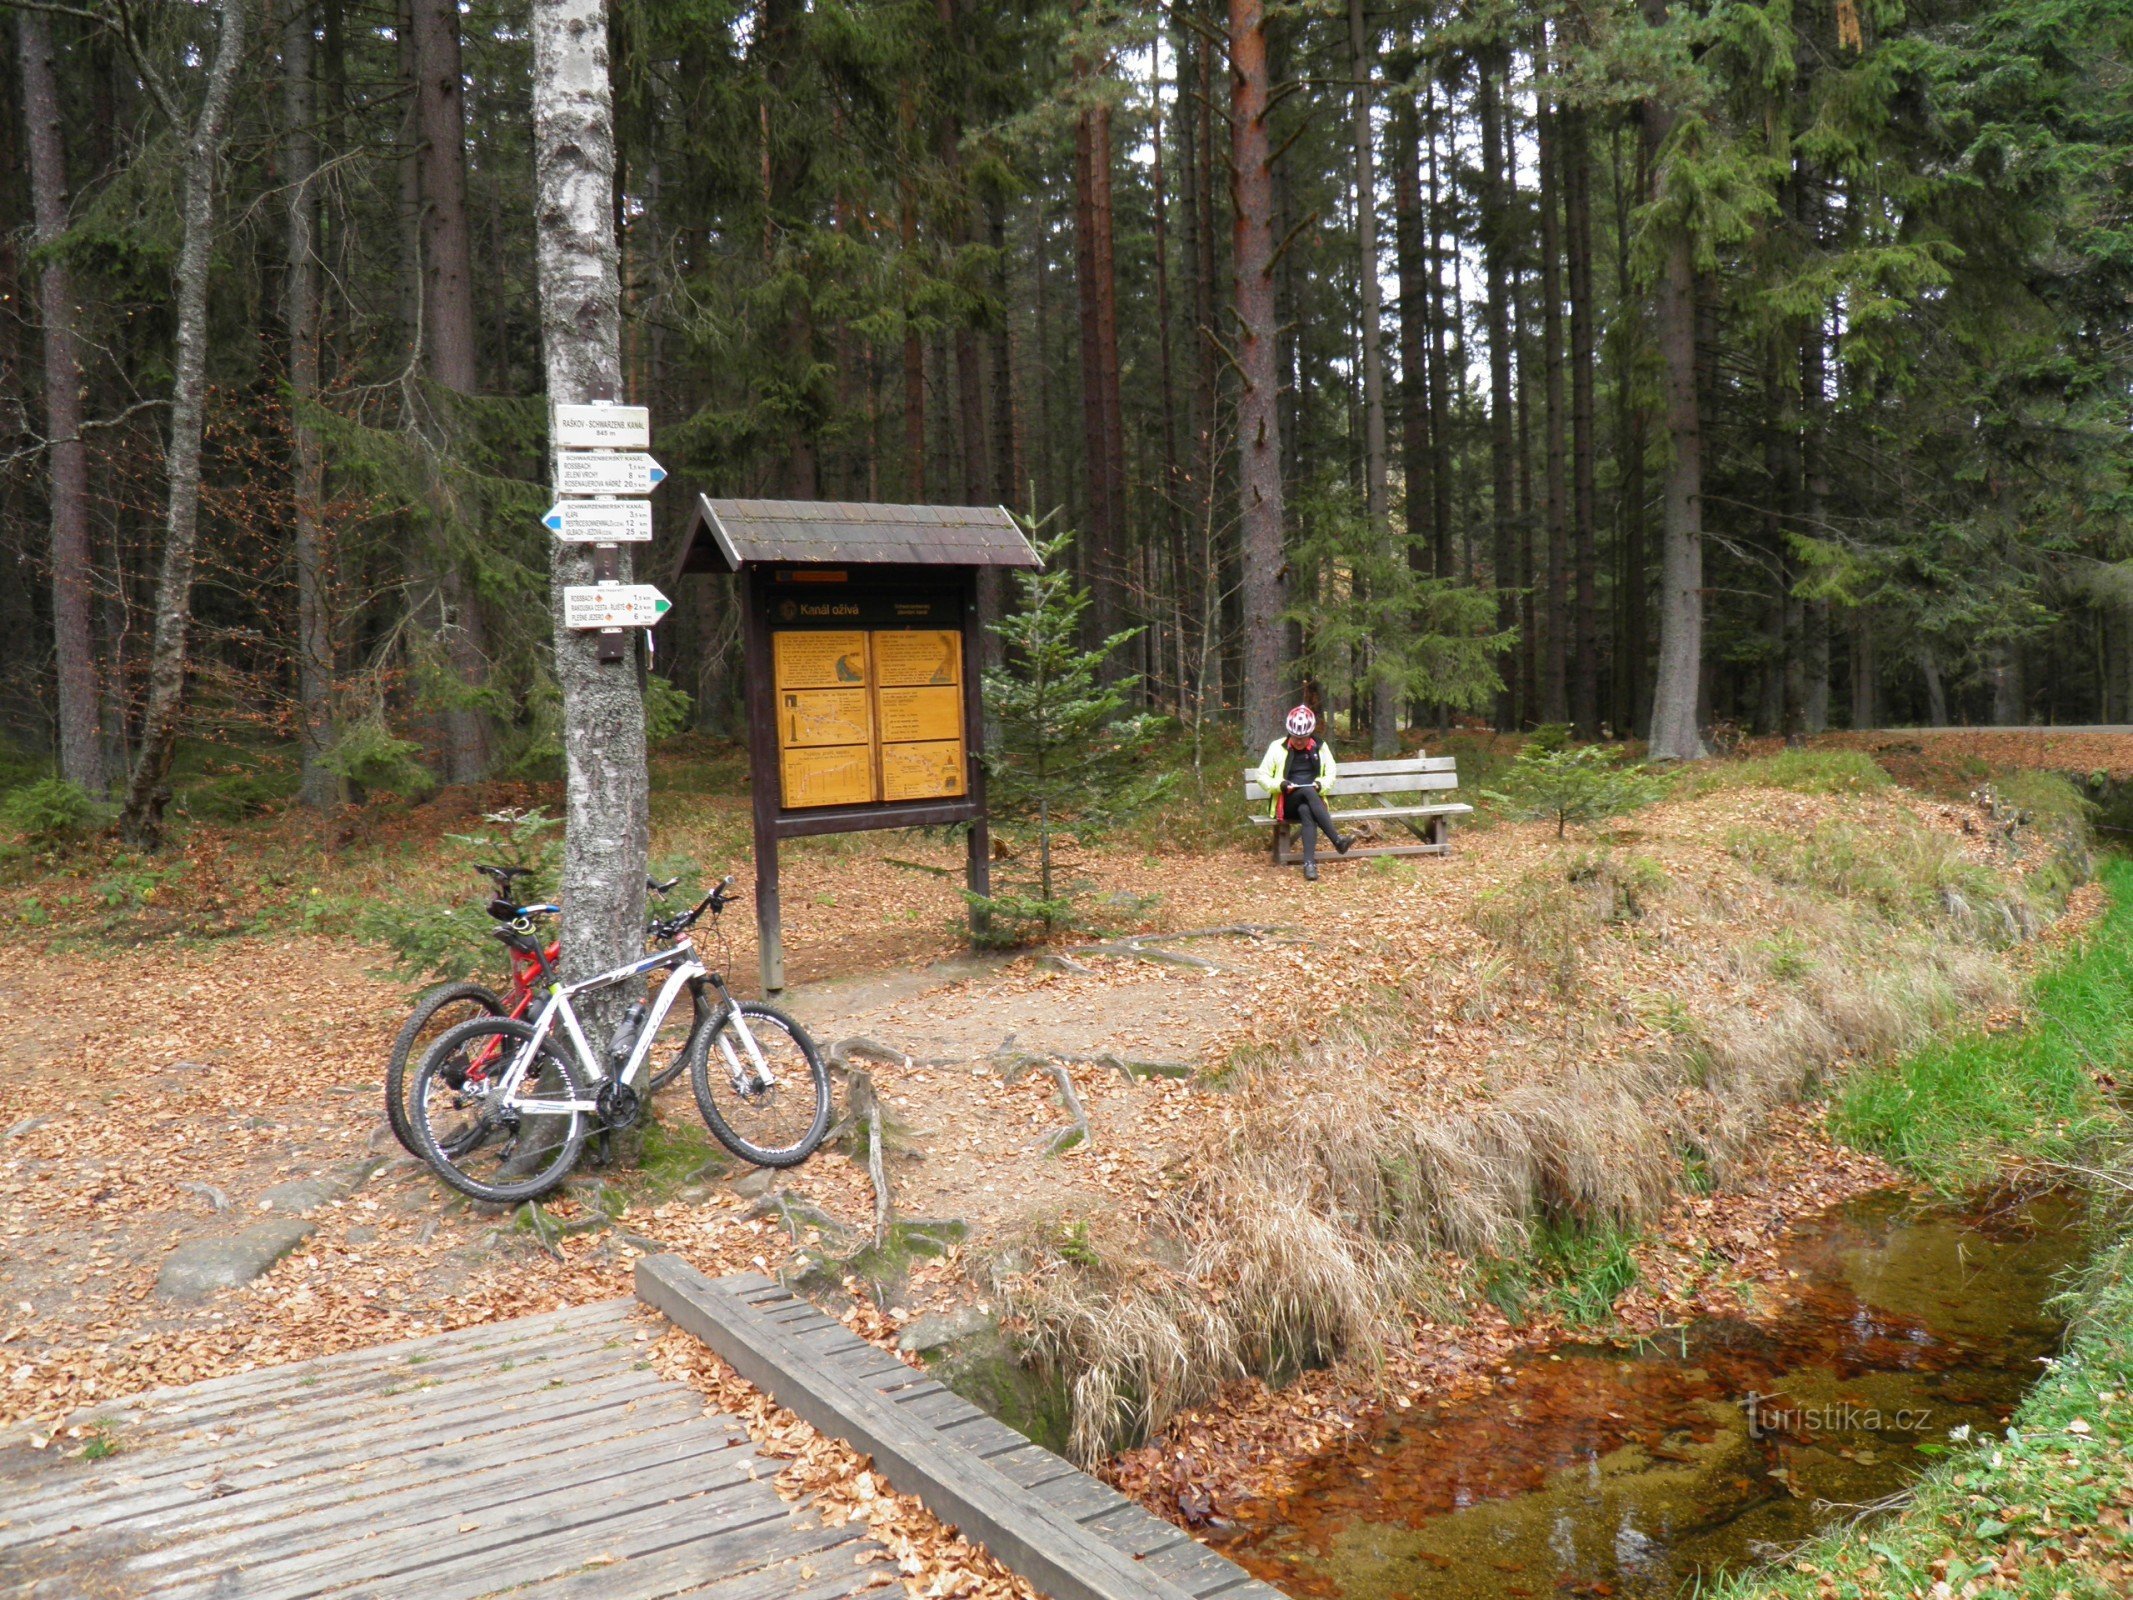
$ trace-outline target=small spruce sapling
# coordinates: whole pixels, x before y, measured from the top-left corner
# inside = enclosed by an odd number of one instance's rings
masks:
[[[1171,775],[1147,770],[1148,749],[1156,734],[1156,718],[1124,714],[1136,678],[1101,682],[1103,663],[1140,630],[1121,631],[1089,650],[1080,646],[1081,622],[1092,596],[1074,583],[1067,557],[1071,534],[1037,543],[1042,569],[1016,574],[1018,607],[991,629],[1004,642],[1006,665],[983,674],[985,705],[997,731],[985,759],[991,820],[1002,832],[1035,848],[1035,873],[971,903],[992,922],[1049,935],[1075,922],[1077,892],[1058,881],[1053,848],[1059,839],[1087,840],[1153,802],[1168,785]]]
[[[1484,791],[1521,820],[1555,820],[1559,839],[1571,823],[1586,825],[1637,810],[1664,796],[1669,780],[1663,775],[1623,764],[1623,752],[1598,745],[1552,748],[1529,741],[1504,777],[1502,791]]]

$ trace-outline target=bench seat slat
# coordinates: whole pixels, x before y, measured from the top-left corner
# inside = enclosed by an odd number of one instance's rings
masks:
[[[1329,815],[1337,821],[1345,820],[1368,821],[1433,816],[1456,816],[1472,814],[1474,807],[1463,803],[1405,807],[1375,807],[1351,810],[1342,810],[1329,807]],[[1256,825],[1271,826],[1277,820],[1270,816],[1257,815],[1250,820]]]
[[[1332,798],[1355,794],[1421,792],[1451,790],[1459,786],[1457,773],[1435,772],[1407,775],[1354,775],[1345,766],[1338,770]],[[1245,780],[1245,792],[1248,799],[1261,800],[1268,797],[1269,791],[1253,776]]]

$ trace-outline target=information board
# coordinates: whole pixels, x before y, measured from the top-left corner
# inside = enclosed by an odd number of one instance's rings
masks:
[[[771,639],[782,799],[785,809],[952,798],[968,791],[961,631],[936,627],[823,627],[819,622],[875,619],[870,614],[853,619],[857,606],[826,604],[810,615],[793,606],[789,621],[817,621],[817,625],[773,629]],[[938,618],[936,602],[912,604],[919,620]]]

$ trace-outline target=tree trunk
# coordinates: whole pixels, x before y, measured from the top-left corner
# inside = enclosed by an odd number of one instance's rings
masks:
[[[1879,671],[1876,641],[1870,607],[1853,608],[1850,619],[1851,727],[1855,730],[1871,729],[1880,726],[1879,697]]]
[[[298,596],[296,670],[301,771],[299,800],[313,809],[332,809],[344,801],[344,782],[324,763],[332,743],[334,658],[329,588],[329,555],[318,515],[325,485],[321,441],[307,414],[317,400],[320,371],[320,265],[317,249],[317,144],[314,136],[313,21],[308,4],[292,4],[282,28],[283,183],[287,193],[286,265],[283,289],[291,407],[293,552]]]
[[[1394,152],[1394,198],[1399,294],[1400,391],[1406,537],[1410,561],[1418,571],[1432,571],[1437,540],[1432,521],[1435,492],[1429,401],[1430,243],[1423,211],[1419,122],[1412,97],[1402,95],[1394,106],[1392,133]]]
[[[1364,454],[1366,507],[1373,539],[1385,552],[1389,563],[1399,554],[1390,530],[1381,290],[1379,279],[1372,85],[1376,52],[1374,34],[1365,21],[1363,0],[1348,0],[1348,22],[1352,67],[1352,136],[1354,149],[1364,411]],[[1381,759],[1397,754],[1403,698],[1399,681],[1380,669],[1372,685],[1371,746],[1373,756]]]
[[[1935,649],[1930,640],[1922,640],[1918,648],[1918,659],[1926,700],[1926,724],[1933,727],[1949,726],[1949,713],[1944,683]],[[2103,714],[2105,721],[2110,720],[2110,709],[2107,702]],[[2109,695],[2112,686],[2106,682],[2104,694]]]
[[[1566,218],[1571,361],[1571,421],[1573,464],[1572,541],[1575,584],[1570,710],[1579,739],[1599,738],[1599,675],[1596,503],[1595,327],[1592,272],[1593,243],[1590,207],[1590,160],[1585,109],[1573,105],[1560,112],[1561,158]]]
[[[1093,597],[1090,613],[1096,639],[1108,638],[1125,627],[1124,576],[1127,568],[1124,469],[1113,230],[1111,111],[1100,98],[1084,108],[1077,125],[1077,290],[1081,337],[1084,433],[1091,517],[1086,549]],[[1114,679],[1124,666],[1115,655],[1106,659],[1105,676]]]
[[[1239,484],[1243,630],[1243,719],[1247,742],[1281,726],[1287,579],[1284,550],[1278,360],[1274,276],[1274,192],[1268,129],[1269,87],[1266,22],[1263,0],[1229,0],[1234,273],[1237,328]]]
[[[473,395],[479,388],[477,329],[472,286],[471,239],[467,200],[462,49],[458,0],[412,0],[410,18],[415,64],[415,123],[421,220],[423,331],[427,372],[433,382],[457,395]],[[450,548],[435,550],[441,641],[455,681],[469,691],[479,690],[487,676],[485,630],[476,594]],[[490,738],[485,716],[469,705],[446,705],[442,715],[446,784],[477,782],[487,771]],[[441,452],[451,450],[451,429],[445,428],[432,441]]]
[[[1825,344],[1826,328],[1820,312],[1810,322],[1801,341],[1802,426],[1801,431],[1802,480],[1805,494],[1804,513],[1808,528],[1818,536],[1824,532],[1828,495],[1823,438],[1826,408]],[[1831,662],[1830,601],[1819,599],[1807,601],[1803,609],[1802,668],[1805,686],[1802,714],[1803,730],[1818,735],[1829,727]]]
[[[2028,721],[2026,689],[2021,648],[2018,643],[2010,641],[1995,646],[1992,650],[1990,672],[1993,691],[1992,715],[1994,724],[2001,726],[2023,725]]]
[[[612,194],[614,155],[604,0],[535,0],[532,6],[537,268],[547,390],[551,404],[621,397],[620,292]],[[591,547],[557,542],[550,553],[555,674],[562,697],[566,778],[562,940],[565,977],[574,981],[617,966],[641,953],[649,835],[644,710],[635,660],[601,664],[594,633],[568,629],[563,622],[563,589],[595,581]],[[606,1038],[610,1015],[628,1001],[620,985],[603,997],[590,1030],[595,1039]],[[629,581],[629,546],[621,546],[618,577]]]
[[[1570,721],[1567,494],[1566,475],[1566,410],[1564,372],[1560,209],[1562,189],[1563,149],[1558,133],[1559,117],[1544,79],[1537,102],[1543,358],[1545,389],[1544,450],[1544,511],[1546,527],[1546,591],[1541,721],[1563,723]]]
[[[1427,254],[1425,265],[1427,275],[1429,350],[1429,403],[1432,462],[1432,523],[1435,540],[1434,569],[1438,578],[1451,580],[1456,570],[1453,542],[1453,497],[1454,491],[1450,401],[1451,365],[1447,358],[1443,280],[1443,202],[1438,149],[1438,119],[1436,86],[1433,80],[1425,85],[1426,104],[1423,133],[1428,145]]]
[[[35,242],[44,253],[37,284],[38,313],[42,323],[54,648],[56,668],[56,726],[60,776],[99,796],[108,785],[99,730],[98,679],[91,614],[92,574],[86,448],[81,432],[84,379],[77,338],[77,310],[71,270],[54,247],[69,225],[69,185],[60,98],[48,20],[44,13],[20,10],[16,17]]]
[[[133,849],[152,851],[161,847],[169,778],[184,695],[196,554],[205,400],[209,286],[216,215],[216,177],[225,138],[227,115],[246,44],[250,14],[249,0],[220,0],[216,46],[207,70],[202,101],[191,127],[180,130],[184,148],[180,245],[175,270],[175,351],[169,440],[166,454],[167,500],[164,543],[157,584],[147,703],[120,814],[121,837]]]
[[[1485,320],[1489,347],[1493,547],[1492,582],[1498,592],[1497,625],[1509,641],[1496,660],[1501,683],[1497,699],[1496,726],[1508,732],[1517,725],[1518,647],[1513,634],[1518,625],[1516,527],[1514,491],[1515,445],[1509,291],[1511,249],[1504,196],[1506,149],[1500,93],[1506,51],[1499,45],[1488,48],[1476,62],[1482,140],[1480,186],[1481,222],[1486,278]]]
[[[1695,271],[1689,229],[1678,223],[1662,246],[1662,264],[1654,295],[1654,328],[1664,369],[1665,416],[1671,449],[1663,492],[1663,533],[1659,657],[1654,680],[1650,756],[1659,760],[1694,760],[1704,755],[1698,717],[1703,621],[1702,483]],[[1671,181],[1656,160],[1677,118],[1662,100],[1645,101],[1646,135],[1654,155],[1654,187]],[[1666,22],[1666,0],[1643,0],[1647,21],[1656,27]]]

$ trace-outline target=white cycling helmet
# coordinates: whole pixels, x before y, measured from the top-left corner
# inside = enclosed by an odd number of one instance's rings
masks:
[[[1298,705],[1289,712],[1286,719],[1286,728],[1289,735],[1295,737],[1307,737],[1315,731],[1317,720],[1314,711],[1307,705]]]

